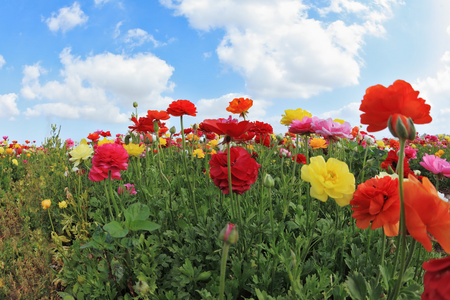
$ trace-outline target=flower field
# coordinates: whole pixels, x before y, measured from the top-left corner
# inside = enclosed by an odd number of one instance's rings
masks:
[[[52,125],[50,136],[39,146],[29,140],[21,143],[4,136],[0,151],[0,298],[9,299],[368,299],[450,299],[450,204],[445,196],[450,190],[449,135],[420,135],[414,125],[432,122],[429,106],[408,83],[399,80],[389,87],[378,85],[368,88],[361,103],[361,123],[368,126],[366,132],[341,120],[321,119],[300,108],[286,111],[279,121],[286,126],[286,133],[275,135],[270,124],[251,119],[252,99],[233,98],[222,119],[207,119],[198,124],[189,124],[189,118],[197,113],[195,105],[187,100],[174,100],[165,111],[149,110],[143,117],[134,112],[124,134],[100,130],[90,133],[81,141],[61,140],[57,125]],[[371,133],[389,128],[392,136],[377,140]],[[164,122],[169,119],[178,126],[167,128]]]

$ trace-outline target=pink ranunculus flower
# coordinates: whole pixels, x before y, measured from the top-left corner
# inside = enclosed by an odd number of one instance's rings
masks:
[[[117,179],[121,180],[120,170],[126,170],[128,166],[128,154],[122,145],[114,143],[106,143],[102,145],[97,147],[94,154],[92,161],[92,167],[90,171],[88,176],[91,181],[101,181],[108,178],[110,171],[111,173],[111,179]]]
[[[73,140],[69,138],[70,139],[68,139],[65,141],[66,145],[66,149],[72,148],[74,145],[75,144]]]
[[[331,139],[342,138],[352,138],[351,132],[352,130],[350,123],[346,122],[342,124],[334,121],[330,118],[324,120],[316,117],[312,117],[312,128],[314,132],[320,134],[325,138]]]
[[[422,157],[423,161],[419,164],[429,171],[435,174],[447,177],[450,177],[450,163],[445,160],[434,155],[430,155],[426,154]]]
[[[418,149],[415,149],[408,145],[408,146],[405,147],[405,156],[407,159],[408,160],[413,159],[417,159],[416,153],[418,152]]]
[[[312,125],[313,119],[307,116],[305,116],[301,121],[297,119],[293,120],[290,125],[289,130],[290,133],[299,134],[304,134],[313,133]]]
[[[128,195],[136,195],[137,193],[133,184],[128,183],[123,185],[123,187],[121,186],[118,189],[118,193],[119,195],[123,194],[124,190],[124,186],[125,187],[127,192],[128,192]]]

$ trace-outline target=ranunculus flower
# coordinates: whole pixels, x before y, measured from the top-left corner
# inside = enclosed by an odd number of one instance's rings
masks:
[[[437,175],[448,177],[450,177],[450,163],[444,159],[438,157],[434,155],[431,155],[425,154],[422,158],[423,161],[419,163],[420,165],[429,171]]]
[[[355,189],[355,179],[353,174],[349,172],[349,169],[346,163],[330,157],[326,163],[322,155],[311,158],[310,164],[302,166],[301,171],[301,179],[310,183],[311,185],[310,196],[324,202],[327,201],[328,197],[332,197],[339,206],[344,206],[349,204]]]
[[[103,139],[98,141],[97,146],[100,146],[107,143],[114,143],[114,141],[112,140],[110,140],[105,137]]]
[[[306,156],[302,154],[299,153],[295,156],[293,156],[292,160],[298,163],[306,164],[307,163]]]
[[[407,181],[403,182],[404,196],[405,218],[406,227],[410,235],[424,246],[427,251],[432,251],[432,244],[429,237],[429,233],[435,238],[446,252],[450,254],[450,204],[441,199],[432,183],[425,177],[422,178],[423,183],[410,174]]]
[[[167,110],[167,113],[174,116],[180,116],[185,115],[196,116],[197,110],[194,104],[188,100],[178,100],[172,102]]]
[[[241,114],[239,115],[245,118],[245,117],[248,112],[248,110],[252,107],[253,103],[253,100],[246,98],[235,98],[230,102],[228,107],[225,109],[229,112],[236,114]]]
[[[18,162],[17,159],[12,159],[12,161],[11,161],[13,165],[18,166]]]
[[[396,151],[394,150],[390,150],[387,157],[386,157],[385,161],[382,162],[380,167],[388,172],[389,172],[390,167],[395,173],[397,170],[398,160],[399,158]],[[410,170],[409,165],[409,164],[406,157],[404,159],[404,178],[407,178],[409,174],[414,173]]]
[[[141,145],[133,143],[129,143],[127,146],[127,144],[123,144],[124,149],[126,150],[129,156],[139,157],[144,151],[145,149],[143,144]]]
[[[370,133],[382,130],[386,128],[388,124],[389,117],[396,113],[403,115],[412,119],[415,124],[426,124],[432,121],[430,114],[430,105],[425,104],[425,100],[418,97],[419,92],[414,90],[410,84],[402,80],[396,80],[393,84],[387,88],[381,85],[376,85],[368,88],[359,108],[363,113],[361,116],[361,124],[369,125],[367,129]]]
[[[303,120],[304,117],[312,117],[311,113],[310,113],[307,111],[300,108],[299,108],[295,110],[290,109],[286,110],[284,116],[283,114],[280,123],[284,125],[290,125],[293,120]]]
[[[67,202],[66,201],[62,201],[58,203],[59,208],[62,209],[67,208]]]
[[[251,185],[256,181],[259,169],[261,165],[257,163],[245,149],[240,147],[232,147],[230,150],[230,158],[232,182],[232,190],[234,193],[241,194],[250,189]],[[210,167],[210,176],[216,186],[225,194],[229,194],[228,170],[227,163],[227,151],[213,154],[209,163]]]
[[[205,119],[201,124],[201,128],[208,132],[213,132],[219,135],[225,135],[231,138],[236,138],[242,135],[246,132],[252,127],[252,123],[248,121],[243,121],[239,122],[233,120],[227,119]]]
[[[76,167],[80,164],[82,160],[86,160],[90,158],[92,155],[94,150],[86,144],[82,143],[81,143],[71,151],[69,153],[71,157],[69,160],[70,161],[74,163],[74,167]]]
[[[325,150],[327,147],[327,141],[321,138],[314,138],[309,141],[309,146],[310,144],[311,148],[316,149],[324,148]]]
[[[196,149],[192,152],[192,156],[193,155],[198,158],[204,158],[205,156],[205,151],[204,153],[202,149]]]
[[[331,118],[325,120],[317,118],[318,117],[313,117],[311,127],[314,132],[320,134],[325,138],[331,139],[342,138],[352,138],[351,132],[352,130],[351,125],[347,122],[341,123],[333,121]]]
[[[448,256],[440,259],[432,259],[423,263],[423,269],[425,270],[424,281],[424,291],[421,297],[422,300],[450,300],[450,256]]]
[[[146,117],[153,122],[156,120],[157,121],[163,120],[167,120],[171,117],[170,116],[166,111],[148,110],[147,115]]]
[[[400,201],[398,187],[398,179],[393,179],[388,176],[380,178],[374,178],[370,179],[365,182],[358,185],[357,189],[353,195],[353,198],[350,202],[353,212],[352,217],[356,219],[356,224],[359,229],[367,229],[371,223],[371,229],[376,229],[382,226],[386,236],[395,236],[398,234],[400,211]]]
[[[122,195],[124,191],[124,187],[125,187],[127,192],[128,192],[128,196],[134,195],[138,194],[137,193],[133,184],[129,183],[125,184],[123,186],[123,188],[121,185],[118,189],[118,194],[121,195]]]
[[[121,180],[120,170],[126,170],[128,166],[128,154],[124,147],[115,143],[111,144],[104,144],[98,147],[95,152],[92,161],[92,167],[89,173],[89,179],[92,181],[101,181],[108,178],[110,171],[111,173],[111,179],[117,179]]]
[[[270,144],[271,140],[270,135],[273,134],[273,128],[270,124],[258,121],[254,121],[256,122],[252,122],[252,125],[249,131],[254,132],[256,136],[255,138],[255,142],[261,144],[263,144],[268,147]]]
[[[140,133],[146,134],[150,132],[154,132],[154,127],[153,120],[146,117],[140,117],[138,120],[136,117],[132,117],[131,120],[135,125],[134,126],[130,126],[127,128],[131,129],[132,133],[134,131],[136,131]]]
[[[74,146],[74,144],[75,144],[73,140],[69,138],[70,139],[66,139],[65,143],[66,145],[66,149],[68,149]]]
[[[41,205],[44,210],[50,208],[51,204],[51,200],[50,199],[46,199],[42,201],[41,204]]]
[[[293,120],[290,124],[289,131],[290,133],[299,134],[307,134],[315,132],[312,128],[312,118],[305,116],[301,121],[298,119]]]

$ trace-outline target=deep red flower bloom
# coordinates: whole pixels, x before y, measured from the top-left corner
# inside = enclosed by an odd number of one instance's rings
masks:
[[[271,138],[270,135],[264,135],[266,136],[258,135],[257,135],[255,139],[255,143],[265,145],[263,146],[270,147],[271,142]]]
[[[148,110],[147,115],[146,117],[151,120],[153,121],[157,120],[158,121],[163,120],[167,120],[171,117],[170,116],[166,111]]]
[[[110,137],[111,135],[110,131],[106,131],[106,132],[102,130],[102,131],[99,132],[100,135],[104,137]]]
[[[261,165],[257,163],[245,149],[240,147],[232,147],[230,150],[230,159],[232,180],[232,190],[234,193],[241,194],[250,189],[251,185],[256,181],[258,175],[258,171]],[[209,163],[210,167],[210,176],[216,186],[225,194],[229,193],[228,171],[227,162],[227,151],[213,154]]]
[[[297,155],[292,157],[292,160],[298,163],[305,164],[307,163],[306,156],[302,154],[298,153]]]
[[[396,236],[398,233],[398,226],[400,215],[400,201],[398,187],[398,179],[393,179],[388,176],[381,178],[372,178],[363,183],[359,184],[350,203],[352,206],[353,213],[352,217],[356,219],[356,224],[359,229],[367,229],[372,222],[371,229],[376,229],[383,226],[384,231],[387,236]]]
[[[421,298],[423,300],[450,300],[450,256],[448,256],[440,259],[432,259],[423,263],[423,269],[426,271],[424,277],[424,291]]]
[[[246,132],[251,128],[251,124],[249,121],[233,122],[228,122],[227,119],[205,119],[201,124],[202,130],[209,132],[213,132],[219,135],[226,135],[232,138],[240,136]]]
[[[419,92],[414,90],[410,84],[402,80],[396,80],[393,84],[387,88],[381,85],[376,85],[368,88],[359,108],[363,113],[361,116],[361,124],[369,125],[367,129],[370,133],[382,130],[386,128],[390,116],[396,113],[401,114],[412,119],[415,124],[424,124],[429,123],[433,120],[430,115],[430,105],[425,104],[425,100],[418,97]]]
[[[381,168],[389,172],[389,166],[395,173],[398,164],[398,160],[399,158],[395,150],[388,151],[388,155],[384,162],[381,163]],[[409,174],[415,174],[409,169],[409,164],[406,157],[404,159],[404,178],[407,178]]]
[[[88,138],[89,139],[93,141],[95,141],[99,139],[99,134],[97,133],[89,133]]]
[[[188,100],[178,100],[172,102],[166,112],[173,116],[180,116],[185,115],[196,116],[197,110],[194,104]]]
[[[118,144],[114,143],[106,143],[96,148],[92,161],[92,167],[89,173],[89,179],[92,181],[101,181],[108,178],[109,172],[111,172],[111,179],[117,179],[121,180],[120,170],[126,170],[128,166],[128,154],[124,147]]]
[[[137,131],[137,132],[145,134],[150,132],[154,132],[154,127],[153,120],[145,117],[140,117],[139,120],[135,117],[132,117],[131,120],[136,125],[127,127],[132,130],[130,131]]]

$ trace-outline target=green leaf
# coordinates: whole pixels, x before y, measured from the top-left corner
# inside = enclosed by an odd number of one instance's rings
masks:
[[[111,236],[117,238],[121,238],[126,236],[128,232],[128,229],[126,228],[124,229],[121,225],[121,224],[116,221],[113,221],[103,226],[104,230],[108,232]]]
[[[186,259],[185,262],[182,267],[179,268],[180,272],[185,275],[191,279],[195,278],[194,277],[194,270],[191,261],[188,259]]]
[[[362,276],[361,274],[355,272],[347,277],[346,285],[348,292],[350,295],[352,299],[362,300],[366,300],[367,290],[367,284],[365,280]]]
[[[209,279],[211,275],[211,272],[209,271],[204,272],[200,273],[198,277],[197,278],[198,281],[203,281]]]
[[[156,230],[160,228],[161,226],[153,222],[146,220],[133,220],[129,225],[129,229],[134,231],[141,230],[145,230],[150,232]]]
[[[126,221],[126,225],[129,229],[130,224],[134,221],[139,220],[145,220],[149,217],[150,213],[149,207],[147,205],[140,203],[135,203],[131,205],[124,211],[124,213]]]
[[[75,298],[71,295],[67,293],[63,292],[57,292],[58,295],[62,297],[63,300],[75,300]]]

